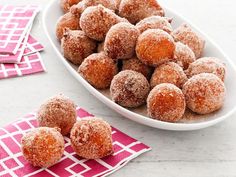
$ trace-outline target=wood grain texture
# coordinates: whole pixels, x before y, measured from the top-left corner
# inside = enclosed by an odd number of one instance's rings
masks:
[[[128,134],[151,146],[153,150],[135,159],[126,166],[111,176],[130,176],[141,177],[145,176],[182,177],[236,177],[236,132],[236,122],[235,115],[220,124],[203,130],[190,132],[174,132],[155,129],[141,125],[124,118],[108,108],[94,97],[81,85],[74,79],[57,58],[44,33],[41,20],[42,11],[37,17],[34,23],[32,33],[41,43],[45,45],[45,51],[41,54],[47,68],[47,73],[25,77],[2,80],[0,82],[0,127],[20,116],[39,107],[42,102],[49,97],[58,93],[63,93],[71,98],[80,106],[87,109],[91,113],[104,117],[109,123]],[[235,61],[236,55],[235,51],[236,41],[236,25],[235,21],[236,17],[235,8],[236,4],[235,0],[220,1],[212,0],[200,0],[196,1],[184,0],[160,0],[160,3],[178,12],[197,25],[200,29],[211,37],[224,50],[227,55]],[[35,0],[34,3],[42,6],[42,10],[47,4],[49,0]],[[28,4],[33,2],[29,0],[15,0],[10,2],[16,4]],[[0,4],[9,3],[9,0],[0,0]]]

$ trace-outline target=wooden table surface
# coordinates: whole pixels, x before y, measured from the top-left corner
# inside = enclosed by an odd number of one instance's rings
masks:
[[[46,73],[25,77],[1,80],[0,83],[0,126],[3,126],[28,112],[37,109],[42,102],[49,97],[59,93],[63,93],[75,101],[80,106],[86,109],[92,113],[103,117],[112,125],[128,134],[152,147],[152,151],[146,153],[132,161],[122,169],[111,176],[129,176],[142,177],[159,176],[168,177],[172,176],[187,177],[231,177],[236,176],[236,113],[232,117],[217,125],[203,130],[188,132],[181,132],[165,131],[152,128],[141,125],[124,118],[110,109],[94,97],[79,83],[72,77],[59,60],[49,43],[42,28],[42,11],[37,17],[33,26],[32,33],[41,43],[45,45],[45,50],[42,54],[43,59],[47,69]],[[213,39],[236,64],[236,14],[235,10],[236,4],[236,0],[217,1],[219,0],[200,0],[196,1],[186,0],[159,0],[162,4],[173,9],[190,20]],[[28,0],[0,0],[0,4],[8,3],[21,4],[27,4],[31,3],[41,5],[43,10],[49,2],[48,0],[36,0],[32,1]]]

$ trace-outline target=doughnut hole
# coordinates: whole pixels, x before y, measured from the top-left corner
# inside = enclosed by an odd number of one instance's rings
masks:
[[[156,29],[149,29],[141,34],[138,39],[137,41],[136,48],[136,53],[138,58],[145,64],[150,66],[154,66],[154,67],[169,61],[174,58],[173,57],[175,48],[175,44],[173,38],[166,32],[162,30]]]
[[[184,84],[183,88],[183,92],[185,96],[188,108],[195,112],[199,114],[206,114],[211,113],[220,109],[223,105],[226,93],[226,89],[223,82],[216,75],[209,73],[202,73],[197,75],[196,75],[191,78]]]
[[[118,72],[117,63],[112,59],[104,54],[104,52],[100,52],[102,53],[96,53],[91,55],[86,58],[80,66],[78,70],[79,74],[93,86],[98,89],[105,89],[109,87],[113,78]]]
[[[177,64],[173,62],[170,62],[163,64],[157,67],[154,72],[151,78],[150,83],[150,84],[152,88],[162,83],[170,83],[175,85],[180,88],[182,88],[183,85],[188,79],[182,68]]]
[[[186,105],[184,96],[182,92],[179,88],[172,84],[167,83],[163,83],[158,85],[153,88],[148,96],[147,101],[147,108],[148,114],[151,118],[167,122],[177,122],[181,119],[184,114]]]

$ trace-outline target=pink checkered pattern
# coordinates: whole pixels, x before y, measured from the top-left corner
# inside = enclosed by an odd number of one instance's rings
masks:
[[[27,43],[26,48],[23,55],[28,55],[36,52],[40,52],[40,51],[44,50],[44,46],[37,41],[33,36],[29,35],[29,37]]]
[[[87,177],[96,176],[105,176],[114,172],[119,169],[123,166],[128,162],[141,154],[150,150],[150,148],[142,143],[132,138],[118,130],[112,127],[112,131],[113,145],[115,153],[112,155],[101,159],[91,160],[83,159],[76,155],[71,146],[69,138],[65,136],[65,149],[64,154],[62,158],[58,163],[51,167],[47,168],[42,168],[34,167],[27,162],[22,155],[20,148],[20,141],[23,135],[24,134],[31,129],[37,127],[37,123],[35,113],[32,113],[19,120],[5,127],[0,129],[0,176],[32,176],[36,177],[47,176],[83,176]],[[92,115],[80,108],[77,108],[78,119]]]
[[[22,41],[28,29],[32,23],[35,17],[39,10],[38,6],[29,5],[27,6],[22,6],[4,5],[0,5],[0,53],[11,54],[16,54],[18,49],[19,48]]]
[[[31,28],[31,26],[30,26],[22,42],[21,43],[21,44],[16,53],[17,54],[0,54],[0,63],[19,63],[21,60],[24,53],[26,49],[26,45],[29,40],[30,42],[29,36]]]
[[[8,78],[13,77],[22,76],[36,73],[45,71],[45,68],[42,61],[40,54],[37,52],[35,53],[30,55],[24,56],[23,57],[20,63],[16,64],[0,64],[0,79]]]

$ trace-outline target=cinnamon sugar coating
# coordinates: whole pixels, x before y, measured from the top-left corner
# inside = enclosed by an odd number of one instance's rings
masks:
[[[84,59],[85,58],[92,54],[95,51],[96,47],[96,42],[88,37],[87,37],[83,31],[79,30],[72,30],[66,29],[64,35],[64,36],[61,41],[61,49],[63,54],[65,58],[71,62],[76,65],[80,65]]]
[[[167,83],[163,83],[158,85],[153,88],[148,96],[147,101],[147,106],[148,114],[151,118],[163,121],[170,122],[177,122],[181,119],[184,114],[186,105],[184,96],[182,92],[179,88],[172,84]]]
[[[72,147],[78,156],[88,159],[95,159],[104,157],[112,154],[113,153],[112,140],[112,131],[110,125],[102,119],[100,118],[92,117],[88,117],[76,122],[71,131],[70,137]]]
[[[148,65],[151,66],[157,66],[166,62],[172,59],[173,59],[174,52],[175,48],[175,44],[173,38],[166,32],[162,30],[156,29],[149,29],[141,34],[138,39],[137,41],[136,48],[136,52],[137,56],[143,63]]]
[[[223,105],[226,93],[226,90],[224,84],[216,75],[209,73],[202,73],[197,75],[196,75],[191,78],[184,84],[183,88],[183,92],[185,96],[188,108],[195,112],[199,114],[207,114],[215,111],[220,109]]]
[[[167,33],[171,33],[173,30],[171,25],[167,18],[158,16],[151,16],[149,17],[148,17],[142,20],[136,24],[136,26],[140,31],[142,33],[147,30],[150,29],[160,29],[167,32]]]
[[[68,98],[63,95],[60,95],[53,97],[46,101],[45,103],[41,105],[38,111],[37,116],[38,123],[40,127],[57,127],[61,129],[62,136],[63,135],[67,135],[70,131],[73,125],[76,121],[76,105]]]
[[[56,35],[59,41],[60,40],[61,40],[63,36],[64,32],[65,29],[67,28],[72,30],[76,30],[80,29],[79,20],[79,18],[75,16],[69,12],[65,14],[60,17],[57,22],[56,27]]]
[[[218,58],[212,57],[204,57],[197,60],[191,64],[186,72],[189,78],[190,77],[191,77],[198,74],[203,73],[212,73],[219,77],[223,82],[224,80],[226,71],[226,67],[224,63],[220,60]]]
[[[175,46],[176,46],[174,53],[174,61],[181,66],[184,70],[188,69],[189,65],[194,62],[196,58],[194,52],[186,45],[180,42],[177,42]]]
[[[122,70],[132,70],[138,72],[142,74],[149,80],[152,74],[153,70],[153,68],[148,66],[144,64],[136,57],[132,57],[132,58],[126,60],[122,60],[123,64],[122,66]]]
[[[173,36],[176,42],[181,42],[186,45],[188,45],[193,52],[194,52],[195,56],[197,59],[201,57],[203,53],[205,45],[205,40],[198,34],[188,25],[187,24],[183,24],[180,26],[172,32],[172,36]]]
[[[155,15],[162,16],[164,16],[164,11],[157,1],[155,0],[123,0],[120,2],[119,11],[119,15],[129,20],[130,22],[134,24],[147,17]]]
[[[40,127],[32,130],[24,135],[21,140],[21,148],[24,158],[30,163],[34,166],[43,167],[48,167],[53,165],[60,160],[63,154],[64,150],[64,141],[63,137],[57,129],[53,128],[44,127]]]
[[[114,11],[115,9],[116,11],[116,4],[114,0],[82,0],[82,1],[75,5],[71,7],[70,12],[75,15],[80,16],[86,8],[92,6],[96,6],[100,4],[101,5],[105,7]]]
[[[186,75],[181,67],[177,64],[173,62],[170,62],[163,64],[157,67],[154,72],[151,78],[150,83],[150,84],[152,88],[159,84],[164,83],[170,83],[176,85],[177,87],[182,88],[183,84],[188,80]]]
[[[131,108],[140,106],[146,102],[146,99],[150,90],[150,88],[149,84],[147,80],[142,74],[135,71],[127,70],[123,71],[122,71],[116,75],[113,79],[111,83],[110,92],[112,100],[122,106]]]
[[[96,53],[91,55],[86,58],[80,66],[78,70],[78,71],[82,77],[86,80],[93,86],[98,89],[105,89],[109,87],[114,76],[116,75],[118,71],[117,64],[114,60],[104,54],[104,52],[100,52],[102,53]]]
[[[103,5],[99,5],[97,6],[92,6],[85,9],[80,18],[80,23],[81,29],[85,32],[87,36],[98,41],[102,41],[104,40],[107,33],[112,26],[118,23],[124,21],[128,21],[124,19],[115,14],[114,12],[109,9],[102,6]]]
[[[104,50],[106,54],[110,57],[114,59],[125,59],[130,58],[134,55],[135,51],[136,42],[139,35],[140,34],[138,29],[134,26],[129,23],[123,22],[121,22],[111,27],[106,36],[104,44]]]
[[[74,5],[80,2],[82,0],[60,0],[60,5],[63,12],[65,13],[69,12],[70,8]]]

